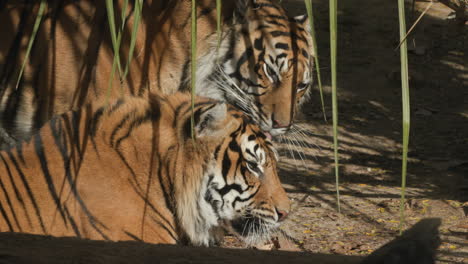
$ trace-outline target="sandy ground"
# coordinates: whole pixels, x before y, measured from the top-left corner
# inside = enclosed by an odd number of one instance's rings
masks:
[[[338,103],[339,107],[340,174],[341,214],[337,213],[334,169],[329,71],[328,1],[314,1],[321,67],[324,85],[328,122],[323,121],[318,90],[314,91],[311,100],[304,107],[300,125],[301,131],[293,134],[280,145],[283,153],[280,176],[295,206],[283,229],[294,239],[289,246],[302,251],[351,255],[367,255],[398,234],[401,175],[401,97],[398,42],[397,1],[339,1]],[[410,45],[409,61],[411,98],[411,129],[407,187],[407,200],[405,204],[406,228],[425,217],[440,217],[443,221],[440,229],[442,242],[437,257],[439,263],[468,263],[468,71],[466,67],[468,60],[467,25],[458,27],[447,18],[451,10],[436,2],[408,38]],[[302,0],[284,0],[284,5],[293,16],[305,12]],[[408,28],[429,2],[417,2],[415,12],[407,15]],[[233,246],[232,238],[228,238],[226,244]]]

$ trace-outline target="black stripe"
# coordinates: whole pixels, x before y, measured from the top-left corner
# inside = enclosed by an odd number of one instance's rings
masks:
[[[291,32],[287,32],[275,30],[275,31],[268,32],[274,37],[276,37],[283,36],[289,37],[291,36]]]
[[[246,153],[253,157],[253,158],[257,158],[255,154],[253,153],[248,149],[246,149]]]
[[[268,25],[263,24],[259,25],[256,29],[258,31],[264,31],[262,30],[267,29],[272,28]]]
[[[143,240],[137,236],[125,230],[122,231],[128,236],[134,240],[135,240],[139,242],[144,242],[144,240]]]
[[[64,137],[63,132],[62,125],[58,119],[55,118],[49,122],[50,126],[50,130],[51,130],[54,141],[61,155],[64,169],[65,173],[65,177],[60,188],[59,197],[62,195],[66,182],[70,183],[70,188],[76,193],[76,182],[73,178],[70,166],[71,162],[70,156],[67,147],[66,137]],[[81,237],[81,235],[73,217],[70,214],[66,205],[63,205],[63,212],[67,219],[66,227],[68,228],[68,222],[69,222],[76,236]]]
[[[22,232],[22,228],[21,225],[20,225],[14,209],[9,195],[2,180],[0,179],[0,186],[5,196],[6,201],[9,207],[11,213],[18,228],[20,232]],[[8,166],[7,169],[7,170],[10,175],[9,169]],[[7,166],[7,164],[5,162],[5,166]],[[9,231],[13,231],[13,228],[12,230]],[[3,161],[3,156],[2,159]]]
[[[258,50],[263,50],[263,36],[260,37],[254,40],[254,48]]]
[[[187,102],[183,102],[175,108],[174,113],[174,118],[172,126],[174,128],[178,127],[177,126],[177,121],[180,119],[178,119],[180,111],[181,111],[183,107],[184,107],[189,103]]]
[[[186,59],[183,65],[182,73],[180,78],[179,81],[180,84],[177,90],[180,91],[189,91],[190,86],[187,81],[189,76],[190,70],[190,60],[188,59]]]
[[[285,53],[280,53],[282,54],[277,55],[276,60],[280,59],[281,58],[289,56]]]
[[[89,121],[89,134],[91,137],[93,141],[98,129],[99,123],[101,120],[105,111],[107,110],[107,115],[110,115],[116,111],[124,104],[124,100],[120,99],[110,106],[105,106],[101,107],[95,111],[92,117]]]
[[[264,17],[268,18],[282,20],[289,21],[288,17],[284,16],[276,15],[267,15],[265,16],[263,17],[266,18]]]
[[[303,37],[296,34],[292,32],[287,32],[275,30],[275,31],[268,32],[274,37],[278,37],[282,36],[289,37],[296,40],[302,41],[307,43],[307,40]]]
[[[7,231],[13,232],[14,230],[12,225],[5,210],[4,209],[4,208],[1,202],[0,203],[0,211],[9,228],[9,230]],[[1,231],[3,232],[5,230],[0,230]]]
[[[257,143],[254,147],[254,152],[256,152],[258,150],[259,146]]]
[[[239,70],[244,63],[248,61],[250,57],[254,55],[254,51],[253,51],[252,47],[247,47],[245,51],[244,51],[240,57],[237,62],[236,68]]]
[[[90,135],[92,139],[96,136],[97,131],[99,122],[101,118],[103,115],[105,109],[104,107],[100,107],[102,108],[97,109],[93,115],[89,122],[90,122],[89,135]]]
[[[289,50],[289,45],[286,43],[276,43],[275,46],[275,48],[279,49],[288,50]]]
[[[34,196],[30,187],[24,174],[20,168],[16,160],[13,155],[10,151],[7,151],[9,158],[13,164],[17,172],[20,176],[20,177],[33,206],[37,217],[40,223],[43,233],[47,234],[47,233],[42,217],[39,207]],[[21,197],[20,203],[24,206],[23,207],[25,212],[25,214],[30,225],[31,225],[31,221],[30,218],[23,201]],[[17,191],[16,187],[14,184],[13,180],[11,178],[15,191]],[[0,156],[3,160],[5,164],[7,164],[2,155],[0,155]],[[22,196],[17,196],[18,199]]]
[[[116,137],[118,132],[124,127],[125,123],[126,123],[135,115],[136,111],[134,110],[132,110],[132,111],[126,114],[121,120],[114,128],[111,134],[110,139],[110,143],[112,147],[116,147],[114,145],[115,141],[115,137]]]
[[[231,166],[231,161],[227,149],[224,153],[223,159],[222,162],[222,173],[223,177],[227,183],[227,176]]]
[[[287,26],[275,20],[266,20],[265,22],[269,24],[273,24],[273,25],[282,27],[287,28]]]
[[[255,191],[256,192],[254,192],[246,198],[244,199],[240,198],[240,196],[236,197],[232,203],[232,208],[235,208],[236,203],[239,202],[243,202],[247,201],[251,199],[257,194],[260,189],[260,185]]]
[[[215,149],[214,154],[214,160],[217,160],[218,158],[218,156],[221,146],[222,145],[218,145]]]
[[[65,225],[68,226],[68,223],[64,213],[63,210],[61,203],[60,198],[57,194],[53,180],[49,170],[47,160],[44,152],[42,139],[41,138],[40,134],[36,134],[33,139],[34,139],[34,148],[38,158],[40,162],[41,168],[49,190],[49,192],[56,205],[57,209],[59,212]]]
[[[69,212],[67,207],[65,205],[64,207],[64,211],[68,219],[69,220],[73,230],[76,236],[80,238],[82,237],[77,225],[74,219]]]
[[[22,165],[27,166],[26,162],[24,158],[23,151],[23,145],[22,143],[18,143],[15,147],[17,152],[17,155]]]
[[[240,185],[236,184],[226,184],[223,188],[215,190],[222,196],[226,196],[225,195],[232,190],[234,190],[241,194],[243,193],[242,187]]]
[[[240,147],[237,142],[235,138],[234,138],[230,141],[229,145],[229,149],[233,151],[234,152],[240,153],[241,151]]]
[[[105,240],[110,240],[99,227],[100,226],[107,230],[108,228],[93,215],[87,207],[76,189],[76,177],[74,180],[70,167],[70,156],[66,147],[65,139],[60,142],[60,137],[63,132],[59,133],[62,129],[58,132],[58,127],[51,130],[53,131],[55,142],[63,158],[65,172],[65,177],[75,198],[83,212],[87,217],[90,224]],[[76,148],[79,153],[79,158],[77,162],[81,164],[82,160],[83,154],[80,149],[79,142],[80,134],[79,127],[79,123],[81,115],[81,111],[72,113],[72,123],[73,129],[71,139],[75,141],[75,143],[71,142],[69,143]],[[42,157],[38,154],[41,159],[41,165],[42,167],[43,159],[46,161],[42,148],[42,142],[38,134],[34,139],[38,140],[37,144],[38,144],[37,148],[42,151]],[[118,108],[122,105],[123,101],[119,101],[112,106],[109,112]],[[66,115],[62,115],[64,121],[67,125],[68,116]],[[86,109],[88,114],[90,109],[88,106]],[[52,183],[53,190],[55,191],[55,188]],[[44,166],[48,166],[46,162]]]
[[[129,124],[127,133],[118,139],[117,138],[116,143],[115,145],[118,149],[123,140],[127,139],[130,136],[134,129],[147,122],[152,121],[157,121],[160,117],[159,113],[155,113],[149,109],[144,116],[138,117],[136,118]]]
[[[217,103],[213,101],[206,101],[204,102],[199,102],[194,104],[194,109],[198,108],[199,107],[203,107],[203,106],[212,104],[213,105],[209,107],[201,110],[203,111],[199,113],[202,114],[214,107]],[[181,115],[177,116],[177,118],[182,118],[190,112],[192,108],[190,107],[186,109]]]
[[[121,106],[123,106],[125,101],[122,99],[118,99],[114,104],[110,106],[108,111],[107,112],[109,116],[111,114],[118,110]]]

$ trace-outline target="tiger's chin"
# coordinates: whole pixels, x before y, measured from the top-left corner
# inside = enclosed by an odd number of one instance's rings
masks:
[[[289,127],[283,127],[281,128],[272,128],[268,130],[268,132],[270,135],[270,137],[276,137],[284,134],[288,132],[289,131]]]
[[[269,241],[273,235],[278,231],[279,225],[277,222],[273,223],[258,217],[250,216],[245,216],[231,221],[232,232],[233,231],[245,242],[247,246],[253,246]]]

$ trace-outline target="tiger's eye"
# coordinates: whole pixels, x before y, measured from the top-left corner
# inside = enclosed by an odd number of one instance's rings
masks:
[[[301,83],[297,85],[297,90],[303,90],[307,88],[309,84],[307,83]]]

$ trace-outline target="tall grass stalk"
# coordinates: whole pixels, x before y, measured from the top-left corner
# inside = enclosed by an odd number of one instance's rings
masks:
[[[398,0],[399,26],[401,46],[400,47],[401,73],[402,96],[403,126],[403,142],[402,165],[402,173],[400,209],[400,225],[399,223],[400,235],[403,232],[404,218],[405,190],[406,186],[407,160],[408,148],[409,140],[410,118],[409,84],[408,77],[408,66],[407,49],[406,34],[405,11],[404,0]]]
[[[117,66],[119,70],[120,73],[122,73],[120,59],[119,53],[120,41],[120,36],[118,39],[117,36],[115,22],[113,0],[106,0],[106,8],[108,17],[108,21],[110,30],[114,54],[114,60],[117,60]]]
[[[330,38],[331,60],[331,80],[332,96],[333,122],[334,150],[335,170],[335,174],[337,206],[338,212],[341,212],[340,202],[339,181],[339,174],[338,139],[338,114],[337,91],[337,63],[336,65],[337,59],[337,0],[330,0],[329,14],[330,22]]]
[[[127,63],[123,74],[122,79],[125,80],[128,73],[129,67],[130,64],[133,57],[134,50],[137,37],[138,30],[141,19],[143,0],[135,0],[134,16],[133,21],[133,25],[130,43],[128,57]],[[122,29],[123,31],[123,26]]]
[[[117,53],[114,53],[113,61],[112,66],[112,71],[111,69],[110,77],[108,83],[108,87],[106,92],[105,105],[108,105],[110,97],[110,94],[112,90],[113,81],[116,69],[118,59],[117,58]]]
[[[194,127],[194,106],[195,102],[196,82],[196,77],[197,55],[197,10],[196,6],[197,4],[196,0],[192,0],[191,13],[191,134],[193,142],[195,142]]]
[[[401,45],[407,38],[412,31],[422,18],[427,12],[430,9],[434,2],[431,1],[426,7],[425,9],[416,20],[410,28],[405,35],[406,36],[402,39],[401,39],[399,44],[395,49],[395,50],[399,48]]]
[[[128,6],[128,0],[124,0],[124,3],[123,8],[121,14],[121,19],[122,23],[120,28],[120,32],[123,32],[124,30],[126,18],[126,13]]]
[[[315,65],[320,95],[324,120],[327,121],[324,104],[323,92],[321,79],[319,62],[318,55],[318,50],[316,38],[316,34],[315,30],[313,13],[312,0],[304,0],[306,7],[307,13],[309,20],[312,39],[313,45],[313,52],[315,55]]]
[[[26,63],[28,60],[37,32],[41,23],[44,12],[46,5],[47,0],[41,0],[37,16],[35,20],[35,21],[32,33],[27,46],[25,57],[21,66],[17,81],[15,88],[16,90],[18,87],[23,74]]]

